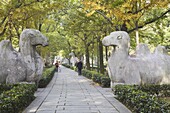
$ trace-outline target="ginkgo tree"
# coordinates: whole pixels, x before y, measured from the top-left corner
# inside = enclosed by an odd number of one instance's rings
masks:
[[[46,49],[39,48],[39,53],[44,57],[50,54],[59,54],[61,49],[65,57],[69,58],[69,54],[72,50],[79,56],[85,55],[88,69],[89,69],[91,64],[90,59],[97,57],[98,61],[98,67],[103,68],[103,52],[106,51],[106,61],[107,59],[107,47],[104,51],[101,42],[102,38],[107,35],[111,32],[115,30],[123,30],[128,32],[133,36],[131,40],[139,43],[139,41],[151,43],[155,43],[160,42],[161,44],[161,39],[166,40],[168,35],[164,36],[164,31],[161,29],[165,29],[165,24],[169,21],[168,16],[170,10],[168,6],[170,0],[104,0],[0,0],[0,40],[5,39],[10,39],[16,46],[18,42],[19,36],[23,29],[28,28],[32,28],[40,30],[44,34],[49,38],[50,44]],[[153,32],[148,32],[149,36],[147,38],[145,30],[149,30]],[[157,29],[155,33],[159,35],[153,35],[154,29]],[[154,39],[160,40],[156,42],[153,42]],[[158,36],[153,39],[152,35],[153,36]],[[137,44],[133,43],[131,44],[135,46]],[[140,35],[140,39],[138,38]]]
[[[53,33],[57,27],[57,21],[54,20],[54,18],[51,18],[52,14],[55,13],[63,6],[62,4],[65,0],[56,1],[54,0],[1,0],[0,3],[0,40],[7,39],[11,40],[13,43],[14,47],[17,47],[18,45],[18,41],[21,33],[23,29],[29,28],[36,29],[40,30],[43,34],[51,32],[53,34],[55,34],[56,33]],[[54,38],[54,36],[52,35],[51,34],[49,38]],[[56,34],[56,37],[55,38],[58,36]],[[47,53],[48,51],[44,52]]]
[[[138,30],[140,28],[142,28],[148,24],[152,23],[162,18],[166,18],[167,17],[166,15],[170,12],[170,8],[168,6],[170,2],[169,0],[113,0],[115,1],[109,0],[83,0],[82,2],[84,5],[86,13],[87,11],[87,16],[90,16],[94,14],[99,14],[105,18],[115,29],[116,30],[123,30],[128,32],[129,33],[136,31],[136,41],[137,45],[139,43]]]
[[[11,39],[14,35],[15,36],[19,37],[21,31],[26,28],[33,28],[37,29],[41,31],[41,27],[45,20],[48,19],[48,14],[53,11],[53,12],[61,7],[62,7],[61,2],[45,0],[1,0],[0,3],[0,36],[6,36],[10,37],[7,39]]]

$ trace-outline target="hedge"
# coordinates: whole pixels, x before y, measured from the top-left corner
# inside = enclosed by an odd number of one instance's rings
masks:
[[[19,113],[34,100],[35,96],[34,98],[34,93],[36,90],[36,85],[34,84],[18,84],[16,85],[7,85],[6,90],[4,87],[4,91],[0,94],[0,113]]]
[[[107,76],[102,76],[101,79],[101,85],[102,87],[106,87],[106,88],[110,87],[110,83],[111,81],[109,77]]]
[[[93,82],[95,82],[99,84],[103,87],[110,87],[110,78],[107,76],[102,74],[95,71],[92,71],[84,69],[82,71],[83,76],[87,77],[88,78],[93,80]]]
[[[39,82],[38,87],[39,88],[43,88],[47,86],[53,77],[55,72],[55,68],[56,70],[55,66],[48,68],[44,70],[42,77]]]
[[[82,69],[82,75],[89,79],[92,79],[94,83],[95,82],[99,84],[103,87],[110,87],[110,78],[107,76],[102,74],[95,71],[85,70],[87,69]],[[76,70],[75,66],[71,66],[66,64],[61,64],[64,66],[71,69],[76,71]]]
[[[9,84],[0,84],[0,94],[5,91],[12,89],[14,86],[15,85]]]
[[[77,70],[76,66],[72,66],[67,64],[62,64],[63,66],[71,69],[77,71]]]
[[[148,93],[148,94],[152,95],[156,95],[160,97],[170,97],[170,85],[168,84],[159,85],[149,84],[149,85],[135,86],[136,87],[141,90]]]
[[[120,101],[132,110],[133,112],[138,113],[170,113],[170,104],[158,98],[157,93],[157,91],[161,89],[159,88],[162,87],[164,87],[166,89],[164,86],[160,86],[161,87],[156,88],[157,90],[153,89],[156,87],[154,85],[142,86],[120,85],[116,85],[114,89],[114,92],[116,96],[117,94],[117,99]],[[149,88],[153,91],[152,94],[150,93]]]
[[[34,94],[36,90],[36,85],[34,84],[0,84],[0,113],[19,113],[33,101],[35,97],[34,98]],[[38,87],[40,88],[42,87],[46,87],[46,86],[51,80],[53,76],[55,71],[55,67],[54,66],[50,68],[46,68],[41,79],[40,79]]]

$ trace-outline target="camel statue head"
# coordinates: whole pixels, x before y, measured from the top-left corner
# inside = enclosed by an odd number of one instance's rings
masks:
[[[27,29],[23,30],[23,31],[20,36],[20,42],[25,42],[25,40],[29,40],[30,44],[33,46],[42,45],[43,46],[47,46],[48,44],[48,40],[39,30],[31,29]]]
[[[104,38],[102,41],[103,45],[106,46],[113,46],[120,49],[124,48],[122,49],[127,48],[128,49],[130,45],[130,38],[127,32],[123,31],[116,31],[111,33],[109,33],[111,34],[105,37]]]

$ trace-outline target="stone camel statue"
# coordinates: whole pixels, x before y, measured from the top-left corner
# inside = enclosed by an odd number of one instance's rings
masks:
[[[104,46],[114,46],[114,48],[110,57],[108,61],[108,70],[109,76],[111,80],[112,87],[114,83],[133,84],[138,84],[136,85],[145,84],[169,84],[170,82],[170,57],[166,52],[165,48],[162,46],[157,46],[154,52],[155,53],[150,53],[150,51],[147,45],[145,44],[139,44],[136,49],[136,57],[133,57],[129,56],[130,38],[127,32],[123,31],[116,31],[103,38],[102,42]]]
[[[70,54],[69,52],[69,56],[71,56],[70,63],[71,61],[72,66],[75,66],[76,62],[77,64],[78,59],[72,51]]]
[[[0,52],[1,50],[0,57],[0,83],[9,83],[13,84],[14,83],[26,81],[27,82],[34,82],[38,83],[41,77],[43,70],[43,61],[39,54],[36,51],[36,46],[39,45],[46,46],[48,45],[48,41],[46,37],[39,31],[34,29],[26,29],[21,33],[19,42],[20,52],[15,51],[12,46],[11,42],[8,40],[4,40],[0,42]]]

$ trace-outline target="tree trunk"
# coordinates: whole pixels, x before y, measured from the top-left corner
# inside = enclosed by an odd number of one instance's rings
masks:
[[[90,55],[89,54],[89,49],[87,45],[85,48],[86,63],[86,69],[89,70],[90,70],[90,63],[89,59]]]
[[[108,48],[109,47],[105,46],[105,54],[106,58],[105,56],[107,62],[108,60]]]
[[[99,70],[100,64],[99,65],[100,60],[99,55],[99,39],[98,38],[100,37],[97,37],[97,72],[101,71]]]
[[[95,46],[94,43],[95,45],[95,36],[93,36],[92,49],[92,58],[91,56],[92,60],[92,64],[90,65],[92,65],[92,69],[94,69],[94,56],[95,58],[94,54],[95,48],[94,50]]]
[[[101,41],[99,41],[99,52],[100,66],[100,73],[104,74],[104,70],[103,57],[103,46]]]
[[[91,65],[93,71],[94,68],[94,52],[92,52],[91,61]]]
[[[71,45],[69,41],[67,39],[67,43],[69,46],[69,53],[71,53]],[[71,60],[71,56],[69,56],[68,61],[69,61],[69,65],[71,65],[70,58]]]
[[[91,55],[92,60],[91,65],[92,65],[92,69],[94,69],[94,43],[93,41],[92,48],[92,57]]]
[[[136,45],[140,44],[139,43],[139,38],[138,25],[138,21],[136,21]]]
[[[139,37],[138,28],[136,31],[136,45],[140,44],[139,43]]]

